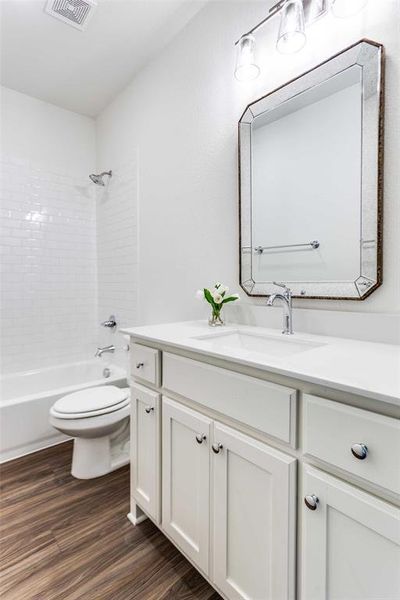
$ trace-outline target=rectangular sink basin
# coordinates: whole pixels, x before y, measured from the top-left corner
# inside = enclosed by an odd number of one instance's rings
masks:
[[[241,350],[255,352],[268,356],[281,357],[286,357],[320,347],[325,344],[316,343],[303,340],[297,340],[291,336],[286,336],[282,335],[282,338],[260,334],[255,334],[238,330],[234,331],[220,332],[214,334],[210,334],[193,338],[201,342],[211,350]]]

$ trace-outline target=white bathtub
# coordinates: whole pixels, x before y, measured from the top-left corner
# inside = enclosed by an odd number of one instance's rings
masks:
[[[82,389],[107,384],[112,384],[121,387],[126,385],[126,374],[124,370],[118,367],[108,365],[112,374],[107,378],[103,377],[104,362],[97,360],[83,362],[63,365],[56,367],[33,371],[17,373],[1,377],[0,384],[0,462],[4,462],[39,449],[61,442],[68,439],[50,426],[48,420],[48,415],[51,405],[59,398],[67,394]]]

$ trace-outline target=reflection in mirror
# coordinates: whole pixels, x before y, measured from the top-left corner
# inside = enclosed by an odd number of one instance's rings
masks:
[[[316,297],[363,298],[380,284],[380,222],[378,217],[380,194],[378,172],[380,121],[381,46],[366,42],[361,42],[280,89],[254,103],[247,108],[240,122],[241,264],[241,284],[249,295],[267,295],[275,291],[272,281],[285,281],[297,296]]]

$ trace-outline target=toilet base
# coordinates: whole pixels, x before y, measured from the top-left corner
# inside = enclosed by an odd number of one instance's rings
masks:
[[[74,443],[71,470],[72,476],[78,479],[89,479],[99,477],[111,472],[129,463],[130,462],[129,443],[129,438],[125,437],[129,429],[129,420],[115,434],[96,438],[74,438]]]

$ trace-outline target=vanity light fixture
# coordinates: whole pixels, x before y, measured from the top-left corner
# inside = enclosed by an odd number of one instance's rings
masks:
[[[306,41],[303,4],[302,0],[288,0],[284,5],[281,11],[281,18],[277,42],[277,49],[280,53],[289,54],[297,52],[305,45]]]
[[[260,67],[256,64],[255,55],[255,38],[250,32],[249,34],[243,35],[238,42],[237,47],[237,56],[235,74],[236,79],[240,81],[251,80],[257,78],[260,72]]]
[[[326,15],[329,9],[329,6],[332,0],[303,0],[303,5],[305,24],[309,25],[313,23],[320,18]]]
[[[354,15],[367,5],[368,0],[281,0],[270,8],[266,17],[245,34],[236,42],[237,50],[235,73],[235,78],[240,81],[254,80],[260,74],[260,68],[255,59],[256,49],[256,43],[253,33],[280,12],[281,17],[276,47],[280,53],[287,54],[298,52],[303,48],[306,42],[305,28],[327,14],[330,7],[333,14],[338,17],[345,17]]]

